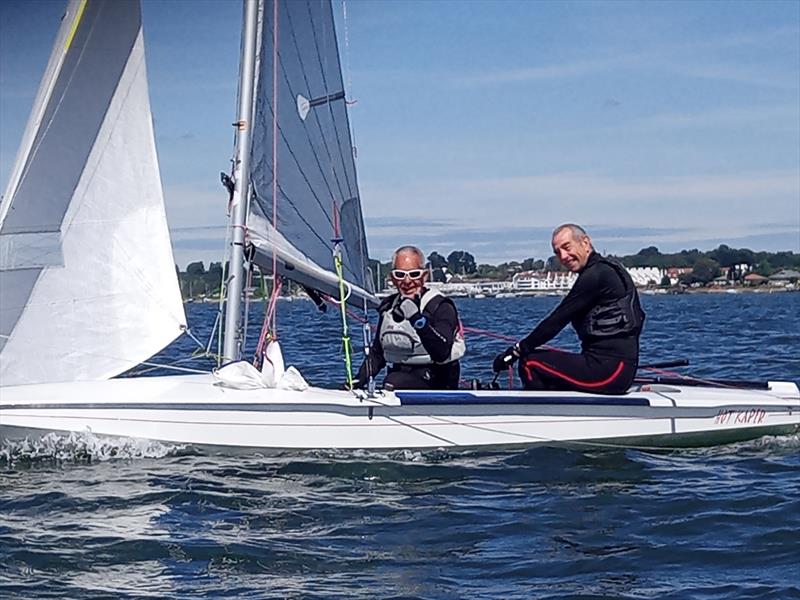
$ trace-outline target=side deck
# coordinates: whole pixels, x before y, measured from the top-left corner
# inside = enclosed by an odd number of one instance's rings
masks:
[[[178,376],[3,388],[0,401],[0,435],[14,440],[32,431],[90,432],[97,435],[148,439],[201,446],[236,448],[383,448],[484,447],[597,442],[626,445],[626,440],[650,440],[649,445],[721,444],[720,439],[746,439],[770,433],[790,433],[800,427],[800,398],[793,383],[773,391],[657,386],[616,397],[566,392],[482,391],[402,391],[371,396],[361,393],[311,388],[302,392],[271,389],[235,390],[214,385],[211,376]]]

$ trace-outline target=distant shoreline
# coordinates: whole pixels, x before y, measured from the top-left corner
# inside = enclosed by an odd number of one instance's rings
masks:
[[[761,294],[786,293],[799,292],[800,288],[791,289],[783,286],[779,287],[772,287],[762,286],[758,287],[742,286],[730,287],[710,288],[708,287],[692,289],[691,288],[678,293],[686,293],[690,294],[699,293],[710,293],[714,294],[725,293],[754,293]]]
[[[743,286],[739,287],[715,288],[702,287],[698,288],[677,289],[673,288],[638,288],[639,295],[652,296],[673,296],[703,294],[719,294],[736,295],[741,293],[746,294],[782,294],[800,292],[798,288],[774,287],[770,288],[762,287],[757,288]],[[448,297],[455,298],[496,299],[531,297],[561,297],[566,296],[568,292],[560,290],[546,292],[542,291],[536,292],[509,292],[498,294],[479,294],[475,295],[461,294],[448,294]],[[387,295],[384,291],[378,295]]]
[[[642,288],[638,290],[640,295],[651,296],[674,296],[704,294],[733,295],[744,294],[783,294],[800,292],[800,288],[791,289],[784,287],[765,287],[738,286],[723,288],[693,288],[682,290],[667,288]],[[482,294],[477,295],[455,294],[449,294],[448,297],[456,299],[499,299],[537,297],[563,297],[568,293],[564,291],[557,292],[552,291],[548,292],[535,292],[503,293],[498,295]],[[219,297],[205,297],[184,298],[183,303],[219,303]],[[311,300],[304,294],[281,296],[280,300]],[[260,297],[253,297],[250,302],[259,303],[266,299]],[[377,296],[384,297],[395,292],[380,292]]]

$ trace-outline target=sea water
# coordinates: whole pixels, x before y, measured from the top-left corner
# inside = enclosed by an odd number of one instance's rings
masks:
[[[750,442],[704,449],[673,450],[538,447],[513,451],[315,451],[215,456],[190,447],[134,440],[104,440],[84,434],[2,446],[0,459],[0,598],[669,598],[800,598],[800,436],[766,437]],[[800,381],[800,293],[649,296],[642,298],[648,317],[642,343],[642,362],[689,358],[695,376]],[[315,385],[335,385],[344,380],[339,314],[319,314],[309,301],[280,302],[278,328],[287,364],[293,364]],[[517,338],[525,335],[559,298],[457,299],[465,325]],[[488,380],[492,358],[507,342],[470,334],[463,376]],[[199,340],[210,334],[215,316],[213,305],[188,305],[189,323]],[[184,338],[155,359],[163,363],[183,358],[195,348]],[[567,331],[554,342],[565,349],[575,346],[575,336]],[[257,325],[264,305],[254,305],[251,316]],[[354,321],[354,340],[362,334]]]

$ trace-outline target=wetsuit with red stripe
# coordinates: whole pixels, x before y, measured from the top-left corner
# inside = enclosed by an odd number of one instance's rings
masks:
[[[571,290],[554,311],[543,320],[520,344],[520,376],[526,389],[571,390],[612,394],[624,393],[632,383],[638,365],[639,349],[639,336],[644,315],[640,308],[634,285],[626,271],[621,267],[616,267],[593,251]],[[601,335],[592,335],[589,320],[595,309],[620,301],[626,297],[630,298],[640,318],[631,330],[616,333],[606,331]],[[554,338],[570,322],[581,340],[582,352],[578,354],[537,348]]]

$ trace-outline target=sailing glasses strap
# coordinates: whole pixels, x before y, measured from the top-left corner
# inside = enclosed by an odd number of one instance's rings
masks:
[[[425,270],[423,269],[404,270],[400,269],[393,269],[391,272],[392,277],[398,280],[401,280],[407,277],[413,280],[420,279],[425,272]]]

